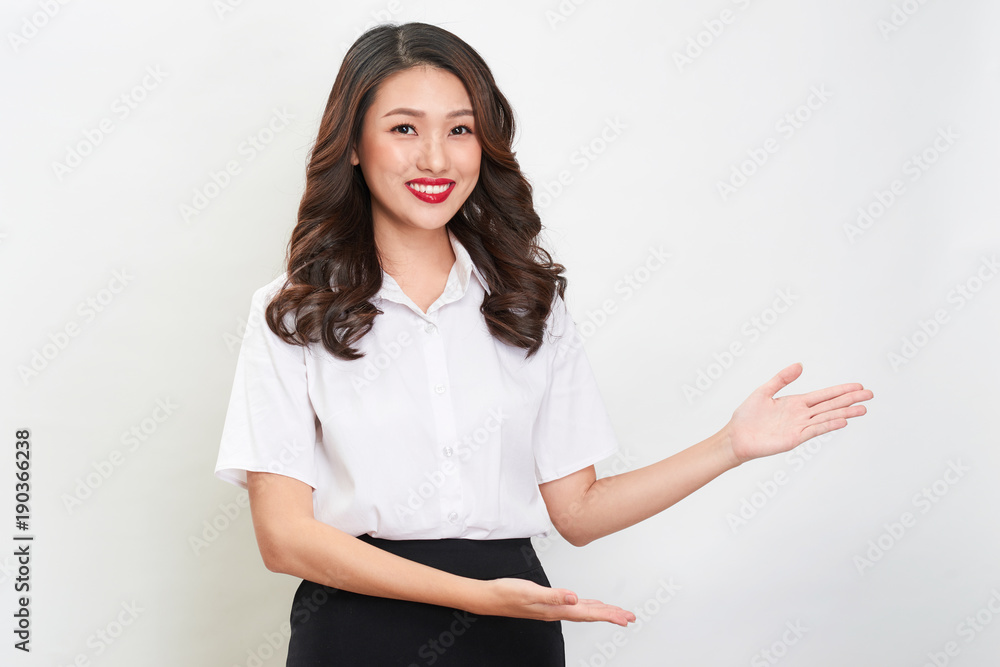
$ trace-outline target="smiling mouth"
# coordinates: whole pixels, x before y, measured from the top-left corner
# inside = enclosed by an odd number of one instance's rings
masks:
[[[429,203],[440,203],[446,200],[455,186],[455,182],[442,179],[426,179],[420,182],[413,181],[405,183],[407,187],[412,194],[422,201]]]

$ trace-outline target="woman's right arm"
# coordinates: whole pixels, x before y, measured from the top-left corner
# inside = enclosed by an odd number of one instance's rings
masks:
[[[635,614],[594,600],[578,600],[574,593],[566,589],[545,587],[526,580],[510,578],[483,581],[456,575],[412,561],[380,549],[315,519],[313,512],[312,487],[298,479],[274,473],[247,471],[251,511],[255,534],[264,563],[268,570],[287,574],[332,587],[368,595],[421,602],[460,609],[481,615],[496,615],[545,620],[606,621],[624,626],[635,621]]]

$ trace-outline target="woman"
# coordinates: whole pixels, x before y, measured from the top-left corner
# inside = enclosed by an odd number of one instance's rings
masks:
[[[255,534],[267,568],[302,578],[292,606],[288,665],[564,665],[560,620],[605,621],[624,626],[636,620],[633,613],[550,585],[529,538],[547,533],[548,521],[571,543],[579,547],[658,513],[722,473],[750,459],[786,451],[863,413],[872,393],[855,383],[773,400],[772,395],[800,375],[801,365],[789,366],[748,398],[720,432],[688,449],[642,469],[596,481],[594,464],[617,452],[617,443],[574,323],[565,308],[563,268],[536,244],[541,224],[532,206],[531,189],[512,154],[513,114],[482,58],[458,37],[432,25],[377,26],[361,36],[347,53],[330,96],[308,167],[306,188],[289,247],[287,272],[254,294],[216,469],[220,478],[249,488]]]

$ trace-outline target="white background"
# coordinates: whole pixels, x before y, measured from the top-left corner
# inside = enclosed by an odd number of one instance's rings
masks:
[[[344,51],[374,19],[432,22],[458,34],[483,55],[518,115],[517,156],[534,186],[547,244],[569,269],[568,298],[626,456],[598,466],[603,474],[646,466],[714,433],[749,392],[795,360],[805,363],[794,393],[855,380],[876,392],[867,415],[792,459],[783,456],[747,463],[660,515],[578,550],[559,539],[536,542],[553,584],[638,611],[647,619],[625,631],[609,624],[564,624],[569,665],[926,665],[993,666],[1000,649],[1000,549],[997,435],[1000,230],[997,217],[1000,5],[985,1],[582,2],[244,2],[226,12],[208,0],[152,3],[6,1],[3,12],[0,274],[4,286],[0,496],[7,544],[0,552],[4,665],[283,665],[290,600],[298,579],[267,572],[257,551],[244,493],[212,476],[250,294],[279,273],[303,186],[306,158]],[[31,655],[13,649],[14,432],[32,430]],[[251,158],[243,142],[266,127],[277,109],[295,118]],[[241,170],[223,188],[207,187],[230,160]],[[214,195],[197,215],[182,216],[198,191]],[[665,266],[646,271],[651,247],[671,254]],[[881,214],[853,232],[860,206]],[[642,285],[633,294],[618,288],[626,275]],[[781,289],[792,305],[770,311]],[[793,134],[780,122],[798,113]],[[719,183],[740,184],[724,197]]]

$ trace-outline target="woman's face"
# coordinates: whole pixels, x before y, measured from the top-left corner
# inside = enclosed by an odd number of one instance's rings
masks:
[[[371,194],[374,226],[384,234],[386,225],[396,228],[395,232],[408,233],[416,229],[431,230],[444,226],[456,213],[471,193],[478,180],[482,153],[475,127],[472,106],[464,86],[456,76],[444,70],[426,66],[418,66],[393,74],[382,82],[364,119],[359,145],[352,151],[351,164],[359,164]]]

